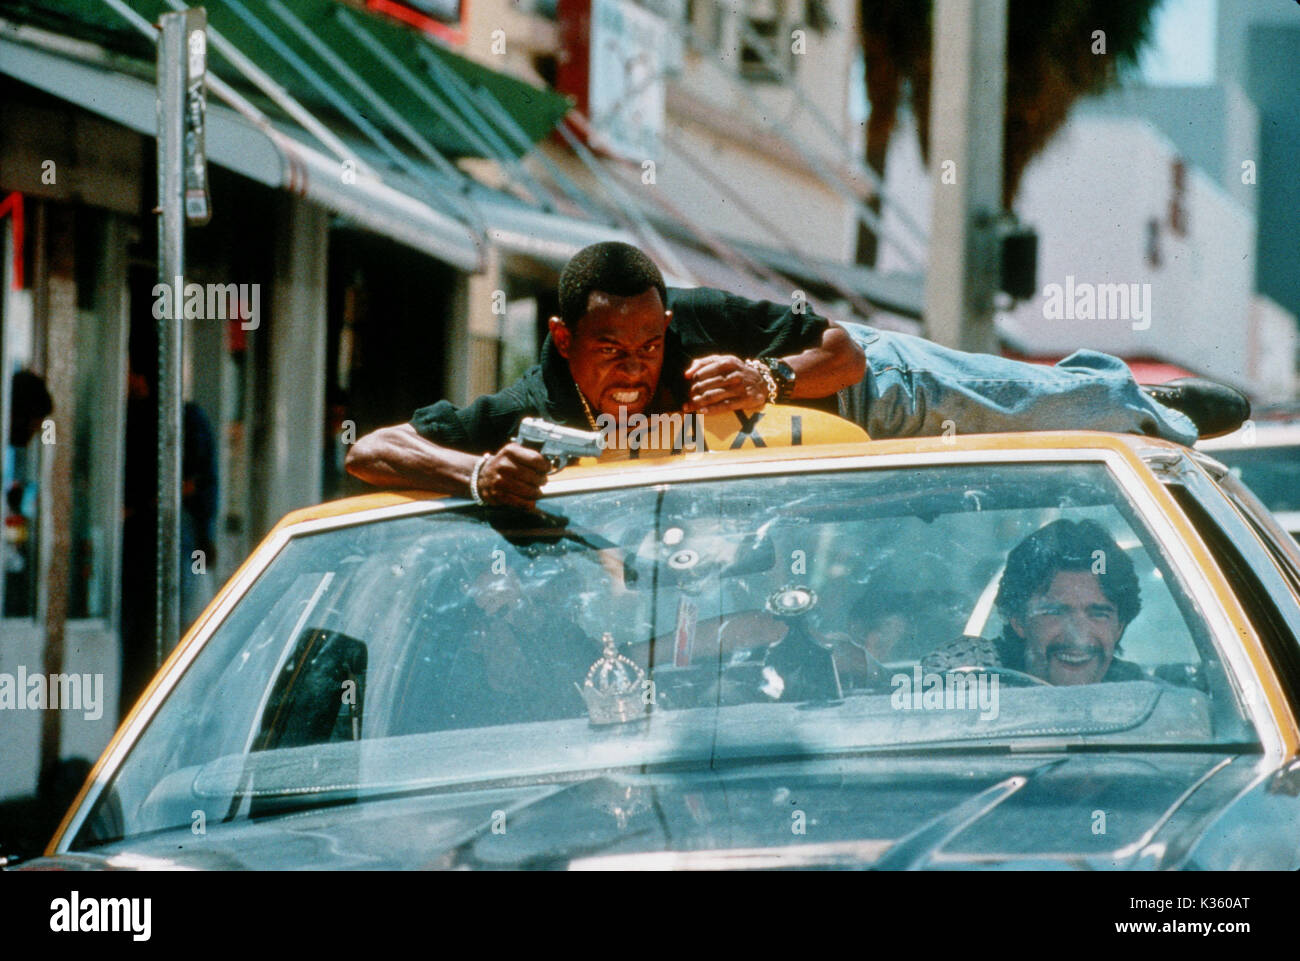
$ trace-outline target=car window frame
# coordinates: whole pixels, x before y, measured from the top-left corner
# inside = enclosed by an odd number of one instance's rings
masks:
[[[1288,710],[1293,729],[1300,729],[1300,688],[1288,684],[1287,676],[1300,673],[1288,662],[1300,657],[1300,555],[1291,539],[1247,487],[1231,473],[1227,466],[1200,451],[1190,450],[1155,465],[1157,478],[1166,486],[1181,489],[1206,516],[1200,519],[1179,503],[1179,509],[1200,536],[1218,541],[1241,557],[1254,599],[1250,603],[1244,602],[1218,557],[1215,562],[1260,642]],[[1291,637],[1273,636],[1282,633],[1275,627],[1259,623],[1261,616],[1266,620],[1271,615]],[[1262,602],[1269,610],[1254,615],[1249,608]],[[1203,523],[1212,523],[1217,530],[1205,532]],[[1289,603],[1279,605],[1278,596],[1287,598]],[[1278,649],[1285,643],[1289,650]]]

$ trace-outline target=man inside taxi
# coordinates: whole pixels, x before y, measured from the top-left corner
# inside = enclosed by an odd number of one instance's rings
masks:
[[[568,261],[559,280],[560,317],[551,317],[540,363],[507,388],[459,408],[444,400],[416,411],[410,423],[382,428],[363,437],[349,449],[345,466],[356,477],[379,486],[421,488],[474,498],[477,502],[532,508],[550,467],[539,453],[510,442],[522,417],[532,416],[595,432],[600,414],[618,419],[636,414],[753,411],[770,402],[790,402],[842,414],[862,425],[873,438],[947,433],[949,424],[962,433],[1057,429],[1091,429],[1150,434],[1186,444],[1234,429],[1250,414],[1247,399],[1231,388],[1198,379],[1140,388],[1122,361],[1095,351],[1078,351],[1052,368],[948,349],[919,338],[850,323],[834,324],[805,307],[749,300],[717,290],[667,288],[657,267],[642,251],[624,243],[608,242],[586,247]]]
[[[1121,636],[1140,610],[1140,586],[1130,557],[1097,522],[1086,520],[1076,522],[1060,519],[1039,529],[1010,551],[995,602],[1005,624],[1002,636],[992,640],[964,637],[927,656],[921,663],[924,672],[942,673],[964,667],[1001,667],[1024,672],[1054,685],[1063,686],[1142,679],[1144,675],[1139,665],[1118,658]]]

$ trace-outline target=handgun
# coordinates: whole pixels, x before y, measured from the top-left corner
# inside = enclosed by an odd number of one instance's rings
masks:
[[[539,418],[523,418],[514,442],[538,451],[551,462],[553,472],[561,469],[580,457],[599,457],[604,448],[604,439],[601,433],[564,427]]]

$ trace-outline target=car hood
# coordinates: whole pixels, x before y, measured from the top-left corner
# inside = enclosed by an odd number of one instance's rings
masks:
[[[365,801],[228,824],[209,824],[201,836],[185,828],[98,847],[93,854],[70,854],[29,862],[24,868],[147,869],[660,868],[833,867],[897,869],[974,867],[1123,869],[1185,866],[1195,845],[1225,806],[1260,778],[1259,757],[1201,753],[1107,754],[1068,755],[882,756],[751,765],[638,775],[612,774],[559,783],[490,790],[465,790]]]

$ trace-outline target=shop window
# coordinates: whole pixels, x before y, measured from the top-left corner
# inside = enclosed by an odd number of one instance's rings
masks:
[[[76,327],[75,409],[73,427],[72,495],[71,499],[68,616],[72,618],[112,618],[115,609],[116,557],[120,511],[120,433],[125,402],[125,381],[122,368],[125,345],[124,285],[120,220],[94,215],[84,209],[78,211],[76,262],[79,281]]]
[[[736,69],[742,78],[753,83],[775,83],[793,72],[795,66],[791,42],[792,32],[802,24],[805,4],[791,0],[755,0],[742,4],[725,0],[691,0],[682,12],[682,20],[690,25],[697,43],[707,49],[718,53],[740,51]]]
[[[538,301],[531,296],[508,301],[502,320],[501,348],[497,380],[501,386],[513,383],[537,362],[538,353],[535,338],[538,321]]]
[[[779,82],[782,78],[777,68],[784,72],[789,71],[792,66],[790,45],[783,40],[789,33],[783,29],[779,5],[774,2],[769,4],[769,12],[763,16],[748,16],[744,21],[748,28],[741,31],[741,76],[750,82],[771,83]]]
[[[111,620],[115,612],[117,529],[121,512],[120,482],[124,335],[123,284],[123,225],[120,219],[82,207],[56,210],[61,223],[72,229],[51,229],[28,236],[45,236],[46,250],[29,252],[43,266],[28,273],[34,289],[15,291],[8,281],[2,296],[4,373],[10,390],[23,379],[24,398],[48,396],[52,411],[15,437],[12,422],[6,425],[4,476],[4,617],[30,619],[41,617],[41,602],[54,590],[66,589],[67,618]],[[68,497],[55,500],[52,484],[55,450],[71,450]],[[64,584],[48,584],[53,535],[67,544],[67,577]],[[36,219],[44,219],[56,206],[32,202]],[[71,342],[76,348],[70,356],[58,346]],[[61,265],[51,276],[44,263]],[[72,277],[58,273],[71,264]],[[50,373],[53,364],[60,365],[57,378]]]

